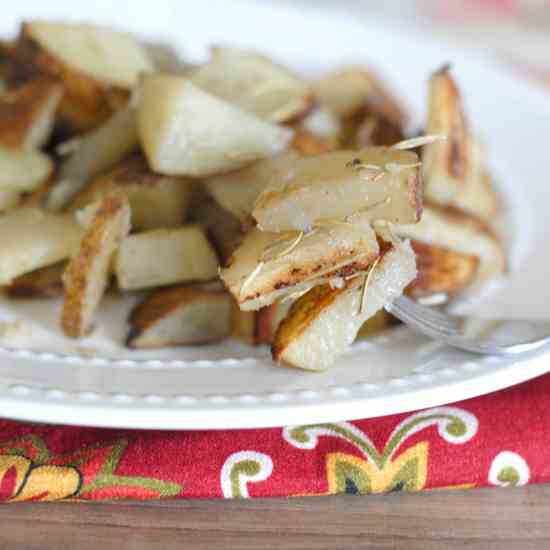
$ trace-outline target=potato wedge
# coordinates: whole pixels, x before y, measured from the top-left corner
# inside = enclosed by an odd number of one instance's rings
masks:
[[[0,90],[4,91],[8,89],[9,85],[12,80],[12,63],[14,44],[10,42],[4,40],[0,40]]]
[[[31,149],[38,149],[47,144],[55,123],[55,115],[63,94],[63,86],[52,79],[36,79],[0,95],[0,146],[14,148]]]
[[[420,217],[422,209],[422,186],[418,158],[414,152],[388,148],[377,147],[356,151],[338,151],[310,158],[301,158],[285,166],[286,172],[282,170],[272,175],[266,187],[256,202],[252,215],[262,229],[268,231],[307,230],[321,220],[330,219],[339,219],[359,213],[371,221],[386,220],[398,223],[415,223]]]
[[[55,184],[51,189],[46,199],[46,207],[51,210],[62,210],[80,192],[84,189],[91,179],[114,165],[138,147],[138,137],[135,110],[128,105],[116,113],[103,124],[96,129],[80,139],[76,150],[67,160],[62,163],[57,176]]]
[[[244,168],[226,174],[216,175],[206,179],[205,184],[209,193],[221,207],[230,213],[242,222],[246,222],[251,216],[255,202],[272,177],[284,177],[288,172],[288,166],[292,166],[299,157],[295,152],[290,151],[270,158],[258,161]]]
[[[440,293],[450,296],[456,295],[469,287],[475,279],[479,264],[479,258],[474,255],[462,253],[414,240],[410,242],[416,255],[418,273],[416,278],[407,288],[407,294],[416,297],[422,297]]]
[[[72,216],[63,214],[52,214],[33,207],[27,207],[13,211],[0,217],[0,258],[2,259],[0,269],[0,285],[9,285],[14,278],[37,269],[54,264],[71,256],[78,248],[82,231],[80,227]]]
[[[286,318],[281,322],[272,347],[273,360],[292,366],[308,370],[318,371],[327,369],[351,345],[362,325],[386,304],[401,294],[403,289],[416,277],[415,256],[409,242],[397,243],[383,255],[379,263],[375,266],[364,295],[365,277],[358,277],[347,281],[342,288],[332,288],[327,285],[315,287],[295,302]]]
[[[89,131],[108,118],[128,100],[129,90],[136,85],[139,73],[153,70],[153,65],[144,49],[129,35],[94,25],[38,21],[23,24],[14,51],[16,81],[23,82],[38,76],[50,76],[60,79],[66,89],[60,108],[60,122],[69,135]]]
[[[236,303],[232,299],[232,325],[231,336],[249,345],[255,345],[257,317],[258,311],[244,311],[240,310]]]
[[[152,169],[160,173],[171,175],[206,176],[239,168],[255,160],[271,156],[285,150],[292,137],[292,130],[259,119],[204,91],[184,78],[162,74],[150,74],[144,76],[140,90],[138,108],[138,126],[141,143]]]
[[[183,223],[189,208],[194,182],[185,178],[164,176],[155,173],[150,170],[144,157],[138,152],[124,159],[106,174],[96,179],[79,194],[75,197],[70,206],[71,211],[81,208],[106,196],[120,195],[128,199],[131,209],[131,225],[134,230],[145,230],[163,228],[178,227]]]
[[[129,319],[130,327],[126,345],[131,348],[157,348],[175,346],[197,345],[217,342],[229,336],[231,332],[231,311],[232,301],[227,293],[206,291],[187,286],[177,286],[154,291],[132,311]]]
[[[206,237],[203,229],[198,226],[189,225],[174,229],[160,229],[131,235],[122,241],[115,259],[114,267],[119,287],[123,290],[131,290],[148,288],[192,281],[205,281],[217,278],[218,268],[218,261],[214,250]]]
[[[378,118],[382,118],[392,122],[397,126],[401,127],[406,117],[403,109],[398,100],[393,96],[382,82],[370,69],[363,67],[347,67],[329,73],[314,83],[314,91],[316,96],[342,119],[355,117],[359,114],[365,116],[369,114]]]
[[[476,218],[449,208],[444,209],[431,205],[425,205],[421,222],[411,225],[394,226],[394,230],[398,235],[467,255],[479,257],[479,263],[471,284],[473,287],[499,277],[506,271],[507,267],[506,253],[503,244],[491,229],[491,228]]]
[[[91,330],[96,311],[108,285],[112,260],[114,254],[121,242],[130,231],[130,210],[127,200],[121,197],[106,197],[100,204],[92,222],[84,234],[77,254],[72,258],[63,274],[64,298],[63,309],[61,321],[62,327],[66,335],[73,338],[78,338],[84,336]]]
[[[28,193],[33,191],[42,185],[49,179],[53,172],[54,166],[52,161],[46,154],[36,151],[28,151],[21,149],[11,149],[0,146],[0,189],[5,190],[10,190],[20,193]]]
[[[374,231],[367,225],[338,224],[318,229],[306,235],[296,233],[280,234],[261,231],[255,228],[245,235],[244,240],[228,262],[229,266],[221,270],[220,276],[226,287],[243,310],[259,309],[289,295],[298,293],[334,278],[348,277],[366,269],[379,256],[379,247]]]
[[[62,296],[63,292],[62,274],[66,266],[65,261],[54,265],[45,267],[16,277],[6,289],[6,294],[9,298],[14,299],[52,298]]]
[[[462,101],[459,90],[447,66],[432,75],[429,86],[428,120],[426,126],[426,134],[442,134],[448,136],[447,140],[428,145],[423,148],[423,171],[426,199],[444,206],[450,206],[474,215],[486,220],[492,218],[496,214],[498,202],[485,162],[484,155],[480,146],[470,132],[463,110]]]
[[[312,108],[314,101],[312,89],[308,83],[287,69],[275,63],[266,57],[255,52],[229,47],[214,47],[211,51],[211,59],[193,72],[190,78],[195,85],[251,114],[270,122],[279,123],[297,119],[303,116]]]
[[[207,200],[203,201],[193,208],[190,220],[203,226],[208,234],[209,239],[213,244],[223,265],[228,259],[242,240],[243,236],[241,229],[241,224],[238,219],[225,210],[211,198]]]
[[[277,302],[262,308],[256,312],[255,332],[254,343],[257,345],[272,345],[279,326],[282,321],[287,315],[293,304],[293,300],[286,300]]]

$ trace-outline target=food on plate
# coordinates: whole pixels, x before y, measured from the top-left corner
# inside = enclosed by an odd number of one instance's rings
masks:
[[[0,95],[0,146],[5,147],[27,149],[38,149],[46,145],[54,128],[56,113],[63,95],[63,86],[54,80],[38,78],[4,93]]]
[[[209,193],[222,208],[244,223],[251,217],[256,200],[267,185],[270,179],[279,175],[282,179],[292,168],[292,162],[300,157],[293,150],[279,155],[253,163],[247,167],[224,174],[218,175],[205,179],[205,184]]]
[[[472,285],[478,270],[479,262],[479,257],[472,254],[467,254],[419,241],[412,240],[411,244],[416,256],[418,275],[407,288],[407,294],[416,297],[422,297],[440,293],[449,296],[456,295]]]
[[[220,277],[242,310],[258,309],[290,295],[304,292],[310,288],[332,280],[337,281],[365,270],[379,256],[379,245],[374,231],[368,226],[361,224],[334,223],[306,233],[298,232],[273,233],[254,229],[250,230],[220,273]]]
[[[415,254],[408,242],[392,243],[381,256],[378,262],[371,267],[367,275],[350,279],[341,288],[333,288],[329,285],[317,286],[296,301],[279,327],[272,346],[272,353],[275,360],[303,369],[318,371],[327,369],[354,341],[362,325],[388,302],[400,295],[416,275]]]
[[[359,151],[343,150],[316,156],[297,159],[272,176],[256,202],[252,214],[264,231],[310,230],[318,221],[330,219],[342,219],[358,214],[371,221],[384,220],[402,224],[418,222],[422,208],[422,183],[419,158],[414,152],[395,148],[373,147]]]
[[[304,116],[314,106],[315,98],[310,83],[284,67],[275,63],[268,58],[255,52],[232,47],[212,47],[210,60],[193,71],[190,78],[193,84],[251,114],[268,121],[278,123],[296,120]]]
[[[37,150],[13,149],[0,146],[0,212],[6,212],[13,209],[19,205],[23,205],[28,198],[34,193],[45,188],[49,182],[54,170],[54,163],[47,155]]]
[[[218,274],[218,261],[215,251],[209,242],[203,229],[195,224],[172,229],[160,229],[142,232],[130,235],[121,242],[114,263],[114,269],[119,287],[124,290],[133,290],[193,281],[208,281],[216,278]]]
[[[292,130],[263,120],[203,90],[186,78],[159,73],[143,75],[138,97],[138,126],[141,143],[150,164],[154,170],[168,175],[207,176],[239,168],[255,160],[268,157],[283,151],[292,139]]]
[[[128,105],[116,113],[105,122],[86,135],[74,140],[69,144],[75,149],[67,159],[61,162],[55,183],[49,192],[46,201],[46,207],[52,210],[60,210],[67,206],[72,199],[89,184],[91,179],[112,166],[138,147],[138,138],[135,109]]]
[[[449,66],[445,66],[430,77],[429,90],[428,115],[425,131],[430,134],[440,134],[448,136],[447,140],[427,145],[423,150],[422,160],[426,199],[443,206],[450,206],[484,219],[491,219],[496,213],[498,202],[486,164],[485,156],[480,145],[472,134],[465,116],[460,92],[450,72]]]
[[[60,263],[38,269],[14,278],[10,285],[6,289],[6,294],[9,298],[16,299],[47,298],[55,298],[61,296],[63,293],[62,275],[66,266],[66,262],[60,262]]]
[[[194,205],[190,218],[190,221],[200,224],[206,230],[208,237],[212,243],[221,261],[223,266],[243,239],[242,224],[238,219],[230,213],[222,208],[218,203],[211,198],[207,198]]]
[[[502,242],[492,229],[485,223],[476,218],[455,210],[426,205],[420,222],[416,224],[395,226],[394,230],[398,236],[407,238],[448,249],[448,250],[477,257],[479,263],[471,286],[478,286],[502,275],[507,270],[507,262],[506,253]]]
[[[25,82],[39,76],[53,77],[63,84],[65,91],[60,107],[59,123],[67,134],[78,134],[91,130],[110,116],[128,100],[130,90],[134,88],[141,73],[154,70],[153,65],[143,46],[130,35],[107,28],[87,24],[40,21],[36,20],[23,24],[13,52],[13,77],[16,82]]]
[[[357,148],[379,145],[390,145],[401,140],[403,136],[403,128],[407,120],[404,108],[383,82],[367,67],[352,66],[338,69],[327,74],[315,83],[314,88],[317,97],[339,117],[341,128],[340,138],[342,146]]]
[[[130,329],[126,343],[129,348],[157,348],[171,346],[197,345],[216,342],[224,339],[230,335],[232,304],[230,297],[223,292],[202,290],[188,286],[176,286],[155,291],[147,297],[132,311],[129,319]]]
[[[182,224],[188,212],[193,189],[194,182],[183,177],[163,176],[152,171],[141,153],[134,153],[124,159],[108,172],[98,177],[72,200],[69,210],[77,210],[106,196],[120,195],[128,199],[131,209],[131,225],[134,230],[144,230],[177,227]]]
[[[82,230],[74,217],[68,214],[55,214],[46,212],[36,207],[27,207],[18,209],[0,216],[0,285],[9,285],[16,277],[43,267],[51,265],[68,258],[78,249]]]
[[[63,298],[61,324],[66,337],[81,338],[101,324],[99,308],[106,290],[112,288],[112,303],[128,320],[127,347],[136,350],[215,343],[231,337],[251,345],[270,345],[274,362],[315,372],[330,368],[357,338],[371,338],[397,323],[383,307],[403,293],[420,300],[454,299],[500,277],[507,269],[506,243],[493,229],[498,215],[497,200],[485,153],[467,122],[458,87],[446,66],[429,77],[427,119],[423,133],[410,134],[406,109],[369,66],[340,67],[318,78],[305,77],[258,52],[227,46],[212,47],[208,61],[198,65],[179,58],[166,46],[143,44],[122,32],[83,23],[24,22],[16,42],[0,42],[0,284],[6,298],[31,300]],[[137,305],[130,311],[123,309],[130,300]]]
[[[84,234],[77,252],[70,260],[63,274],[64,298],[61,324],[66,336],[77,338],[86,335],[91,329],[96,311],[108,285],[111,273],[111,265],[113,256],[121,242],[130,230],[130,208],[127,200],[121,197],[106,197],[99,203],[94,216]]]

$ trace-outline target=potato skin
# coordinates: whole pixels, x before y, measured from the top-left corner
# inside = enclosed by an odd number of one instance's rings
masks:
[[[89,131],[108,119],[111,114],[125,104],[129,97],[129,92],[120,88],[104,85],[92,77],[66,64],[52,55],[33,39],[28,24],[23,23],[12,54],[14,60],[11,78],[13,84],[20,84],[39,77],[48,77],[58,80],[64,85],[65,93],[59,109],[59,119],[60,133],[67,137]]]
[[[89,331],[93,312],[88,310],[89,289],[94,282],[93,276],[104,276],[93,272],[94,268],[103,253],[110,256],[121,240],[130,230],[130,210],[126,199],[119,197],[106,197],[100,206],[90,226],[83,236],[78,253],[69,263],[63,275],[64,293],[64,302],[61,323],[66,335],[73,338],[81,337]],[[100,287],[102,293],[105,289]]]
[[[6,289],[6,294],[8,298],[21,300],[25,299],[44,298],[54,298],[63,295],[62,273],[66,264],[63,262],[27,273],[15,278],[12,282]]]
[[[420,297],[438,293],[442,293],[452,296],[464,291],[474,280],[480,261],[477,256],[460,253],[444,248],[413,240],[411,244],[416,254],[418,273],[417,278],[411,283],[407,289],[408,294],[415,297]]]

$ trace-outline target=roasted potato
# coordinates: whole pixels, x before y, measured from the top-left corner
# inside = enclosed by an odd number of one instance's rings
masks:
[[[12,210],[22,204],[23,199],[23,195],[20,191],[10,188],[0,188],[0,214]]]
[[[228,337],[231,332],[231,298],[226,293],[202,290],[187,286],[178,286],[154,291],[132,311],[129,319],[130,329],[126,343],[129,348],[155,348],[204,344],[216,342]]]
[[[287,315],[294,301],[290,299],[276,302],[260,309],[256,312],[254,344],[259,345],[263,344],[268,345],[272,345],[279,326],[282,321]]]
[[[169,175],[206,176],[237,169],[257,159],[268,157],[284,151],[292,138],[292,130],[262,120],[203,90],[184,78],[162,74],[150,74],[143,77],[139,93],[138,112],[138,126],[141,143],[151,167],[157,172]]]
[[[394,97],[382,82],[370,69],[363,67],[347,67],[329,73],[314,83],[314,92],[317,97],[342,119],[355,118],[359,114],[365,116],[369,114],[378,118],[382,118],[392,122],[397,126],[401,127],[406,118],[404,111],[398,100]]]
[[[138,147],[138,139],[135,110],[131,106],[127,106],[116,113],[98,128],[78,140],[76,149],[67,160],[61,164],[55,184],[50,190],[46,199],[46,207],[51,210],[60,210],[66,207],[74,197],[84,189],[93,177],[110,168]]]
[[[61,296],[63,293],[62,275],[66,265],[65,261],[57,264],[38,269],[15,278],[6,289],[6,294],[9,298],[15,299],[53,298]]]
[[[64,299],[61,323],[66,335],[73,338],[78,338],[87,334],[91,329],[96,311],[108,285],[113,255],[122,241],[130,231],[130,208],[126,199],[119,197],[107,197],[102,200],[90,225],[85,232],[76,255],[72,258],[63,274]]]
[[[340,288],[332,288],[328,285],[317,286],[301,297],[293,304],[288,314],[279,326],[272,347],[273,358],[278,362],[308,370],[320,371],[329,368],[338,356],[345,352],[355,339],[362,325],[386,304],[402,293],[403,289],[416,277],[415,256],[410,244],[406,242],[396,243],[389,250],[385,252],[371,274],[349,280]]]
[[[45,183],[49,179],[53,172],[54,166],[50,158],[45,154],[38,151],[28,151],[21,149],[12,149],[0,146],[0,189],[5,190],[11,190],[18,193],[28,193],[33,191]]]
[[[55,123],[55,115],[63,94],[63,86],[52,79],[36,79],[0,95],[0,146],[12,148],[31,149],[38,149],[44,146],[48,142]]]
[[[479,258],[474,255],[462,253],[414,240],[411,243],[416,256],[418,274],[416,278],[407,288],[407,293],[416,298],[441,293],[451,297],[463,291],[471,285],[476,276],[479,264]]]
[[[313,109],[298,123],[301,128],[317,136],[330,140],[335,146],[339,144],[342,127],[340,120],[336,113],[326,105],[320,104]]]
[[[303,156],[314,156],[319,155],[333,151],[337,149],[337,143],[334,139],[321,136],[309,131],[300,126],[297,125],[292,127],[294,128],[294,137],[290,146],[292,150]]]
[[[223,265],[224,265],[241,241],[243,237],[239,220],[227,211],[222,208],[218,203],[211,198],[201,202],[194,207],[191,214],[191,221],[199,224],[203,226],[207,232],[209,239],[213,244]]]
[[[245,222],[250,218],[255,202],[268,183],[271,178],[284,177],[288,172],[288,168],[300,157],[294,152],[290,151],[270,158],[258,161],[244,168],[225,174],[212,176],[204,181],[209,193],[223,209],[229,212],[239,220]]]
[[[144,157],[138,152],[124,159],[106,174],[97,178],[87,187],[75,197],[70,206],[70,210],[76,210],[107,196],[119,195],[127,198],[131,208],[131,225],[134,230],[148,230],[152,229],[176,227],[182,224],[187,214],[193,189],[193,181],[180,177],[162,176],[151,171]]]
[[[423,148],[423,171],[426,199],[444,206],[450,206],[474,215],[486,220],[494,217],[497,210],[498,200],[489,175],[482,150],[471,133],[464,114],[461,96],[457,86],[447,66],[432,75],[429,87],[428,119],[425,130],[427,134],[445,134],[449,139],[428,145]]]
[[[211,51],[211,59],[193,72],[190,78],[195,85],[251,114],[270,122],[279,123],[301,118],[314,106],[314,98],[310,85],[305,81],[287,69],[273,62],[264,56],[257,53],[236,48],[224,47],[214,47]]]
[[[0,285],[8,285],[18,276],[56,263],[69,257],[78,250],[82,230],[72,216],[65,214],[55,214],[46,212],[34,207],[28,207],[15,210],[0,217],[0,256],[1,260],[0,275]]]
[[[425,205],[421,222],[411,225],[395,226],[394,230],[398,235],[467,255],[478,257],[479,261],[471,286],[477,286],[502,275],[507,270],[507,260],[503,244],[489,226],[474,217],[449,208],[442,208],[431,205]]]
[[[221,270],[220,277],[242,310],[258,309],[270,304],[288,295],[304,291],[314,286],[336,278],[348,277],[366,269],[379,255],[379,246],[373,230],[367,225],[337,224],[315,230],[311,234],[293,233],[282,234],[266,232],[255,229],[246,234],[241,245],[236,249],[226,268]]]
[[[271,176],[266,187],[256,202],[253,211],[253,216],[264,231],[308,230],[321,220],[340,219],[357,214],[371,221],[386,220],[398,223],[416,223],[420,217],[422,209],[422,183],[417,155],[410,151],[378,147],[355,151],[338,151],[310,158],[301,158],[292,163],[287,163],[284,168]]]
[[[152,63],[143,47],[127,34],[114,31],[108,28],[85,24],[34,21],[23,24],[14,51],[14,78],[16,82],[25,82],[39,76],[54,77],[63,83],[65,91],[60,107],[60,122],[67,135],[78,134],[92,130],[99,124],[105,121],[128,100],[130,90],[136,85],[140,73],[154,70]]]
[[[206,237],[203,229],[198,226],[189,225],[174,229],[159,229],[130,235],[122,241],[115,259],[114,267],[119,287],[123,290],[133,290],[193,281],[205,281],[217,278],[218,268],[218,261],[214,250]]]

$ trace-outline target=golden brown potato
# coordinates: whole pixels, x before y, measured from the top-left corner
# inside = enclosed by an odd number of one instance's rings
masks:
[[[24,82],[39,76],[49,76],[60,80],[64,85],[65,93],[60,106],[60,122],[65,132],[69,135],[90,131],[105,120],[128,100],[129,90],[134,87],[141,72],[153,70],[153,66],[144,49],[128,35],[92,25],[33,21],[23,24],[14,49],[14,78],[16,82]]]
[[[63,294],[62,274],[66,266],[65,261],[57,264],[38,269],[15,278],[12,282],[6,289],[6,294],[9,298],[16,299],[50,298],[58,297]]]
[[[78,250],[82,230],[72,216],[64,214],[54,214],[43,211],[35,207],[28,207],[15,210],[0,217],[0,258],[2,258],[2,268],[0,272],[0,285],[10,284],[12,280],[21,275],[66,259]]]
[[[141,143],[150,165],[157,172],[169,175],[206,176],[226,172],[240,168],[255,160],[272,156],[285,150],[293,135],[292,130],[264,121],[201,89],[185,78],[158,73],[144,76],[140,89],[138,108],[138,126]]]
[[[131,328],[127,340],[127,346],[131,348],[155,348],[205,344],[219,341],[229,336],[231,332],[231,298],[223,292],[207,291],[187,286],[178,286],[154,291],[132,311],[129,320]]]
[[[492,181],[487,169],[483,152],[470,131],[464,114],[461,96],[457,86],[447,66],[432,75],[429,87],[428,119],[425,130],[427,134],[437,134],[446,135],[448,139],[424,146],[422,157],[426,199],[444,206],[450,206],[487,220],[495,216],[498,204],[497,196],[492,186]]]
[[[14,44],[8,41],[0,40],[0,89],[4,90],[8,88],[12,79],[12,63]]]
[[[264,56],[254,52],[232,47],[214,47],[211,51],[211,59],[193,72],[190,78],[195,85],[253,115],[271,122],[280,123],[300,119],[314,106],[314,97],[310,86],[306,81]]]
[[[107,287],[109,281],[112,258],[119,245],[130,230],[130,210],[127,200],[121,197],[106,197],[101,202],[90,225],[84,233],[77,253],[70,261],[63,275],[64,295],[64,300],[61,324],[66,335],[73,338],[82,337],[90,331],[96,311]]]
[[[279,301],[262,308],[256,312],[255,335],[254,342],[257,346],[263,344],[270,345],[273,343],[278,328],[283,319],[286,317],[294,301],[290,300]]]
[[[254,207],[253,216],[264,231],[308,230],[321,220],[348,218],[355,214],[361,214],[362,219],[371,221],[386,220],[396,223],[417,223],[422,211],[422,184],[418,157],[414,152],[392,148],[376,147],[355,151],[338,151],[314,157],[297,159],[272,175]]]
[[[453,296],[463,291],[471,285],[475,278],[479,264],[479,258],[473,255],[461,253],[444,248],[413,240],[411,244],[416,255],[418,273],[416,278],[407,288],[407,293],[415,297],[421,297],[439,293]]]
[[[398,235],[467,255],[478,257],[479,261],[471,286],[477,286],[499,277],[507,270],[506,252],[501,241],[488,225],[476,218],[450,208],[442,208],[432,205],[425,205],[421,221],[418,224],[395,226],[394,231]]]
[[[138,139],[135,110],[128,105],[118,111],[103,124],[88,134],[77,140],[76,149],[67,160],[62,162],[57,175],[55,183],[50,190],[46,199],[46,207],[51,210],[57,211],[65,208],[75,196],[87,186],[92,178],[110,168],[138,147]]]
[[[370,69],[363,67],[346,67],[329,73],[317,81],[314,85],[314,92],[319,99],[343,119],[354,117],[361,113],[365,116],[369,114],[378,118],[382,118],[392,122],[397,126],[401,127],[406,117],[403,109],[399,102],[389,91],[379,78]]]
[[[134,234],[124,239],[120,246],[115,260],[114,267],[119,287],[123,290],[134,290],[194,281],[208,281],[216,278],[218,274],[218,259],[202,228],[198,226],[189,225],[171,229],[158,229]]]
[[[194,182],[186,178],[163,176],[150,170],[146,161],[142,154],[135,153],[122,161],[106,174],[99,177],[74,198],[69,209],[73,211],[81,208],[106,196],[120,195],[128,199],[131,209],[132,229],[137,230],[143,230],[176,227],[182,224],[187,214],[190,203]]]
[[[333,139],[317,135],[297,125],[293,126],[294,132],[294,137],[289,147],[301,156],[314,156],[319,155],[333,151],[337,149],[337,142]]]
[[[44,146],[48,142],[55,123],[55,115],[63,94],[63,86],[54,80],[38,78],[0,95],[0,146],[13,148],[32,149],[38,149]]]
[[[220,276],[226,287],[243,310],[259,309],[289,295],[304,291],[316,285],[354,275],[357,272],[365,270],[379,255],[379,247],[375,233],[368,225],[336,224],[331,226],[320,228],[306,235],[295,233],[282,234],[260,231],[255,228],[245,235],[242,243],[235,251],[226,268],[221,270]]]
[[[378,264],[373,266],[371,274],[349,280],[340,288],[332,288],[328,285],[316,286],[294,303],[288,314],[279,326],[272,347],[273,360],[292,366],[308,370],[318,371],[327,369],[354,341],[362,325],[386,304],[401,294],[403,290],[416,276],[415,255],[409,243],[396,243],[383,256]]]

